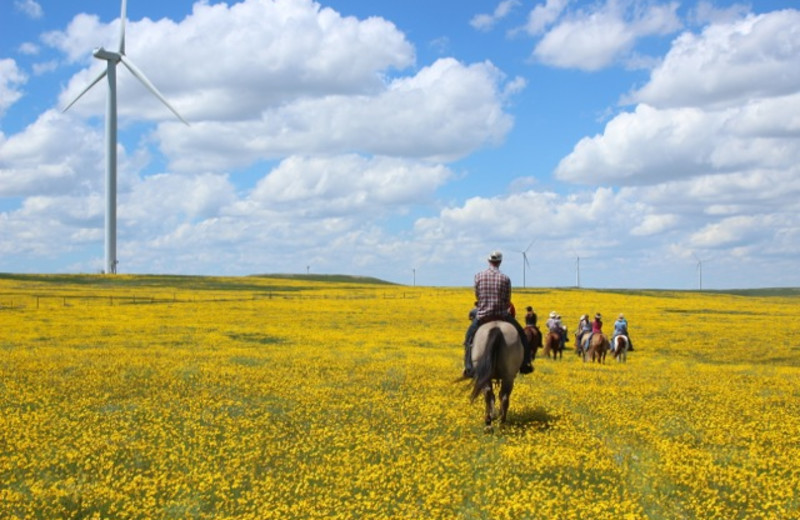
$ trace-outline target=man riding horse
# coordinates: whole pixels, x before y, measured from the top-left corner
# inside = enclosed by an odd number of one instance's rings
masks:
[[[562,352],[564,349],[565,343],[567,340],[566,328],[563,324],[561,320],[561,316],[556,313],[555,311],[551,311],[549,318],[546,323],[546,325],[549,331],[558,335],[559,341],[559,348]]]
[[[537,349],[542,347],[542,333],[537,323],[538,317],[532,306],[527,306],[525,318],[525,329],[526,337],[528,340],[532,349]]]
[[[624,316],[621,312],[614,324],[614,330],[611,342],[612,350],[614,349],[616,337],[621,335],[626,337],[628,341],[628,351],[633,351],[633,346],[628,330],[628,323]]]
[[[467,331],[464,344],[465,351],[463,376],[472,378],[473,372],[471,353],[472,340],[479,326],[490,321],[499,320],[511,323],[518,331],[524,350],[523,361],[519,371],[524,374],[532,373],[533,369],[531,362],[531,347],[521,326],[514,317],[509,314],[509,309],[511,301],[511,283],[508,276],[500,272],[499,268],[503,257],[501,252],[493,251],[487,259],[489,265],[487,269],[476,274],[474,278],[474,286],[478,309],[475,317]]]

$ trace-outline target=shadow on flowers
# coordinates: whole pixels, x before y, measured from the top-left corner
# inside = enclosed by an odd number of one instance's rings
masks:
[[[510,410],[507,420],[507,425],[517,427],[524,427],[527,429],[533,428],[540,431],[546,431],[551,429],[560,418],[559,416],[550,414],[544,407],[537,407],[535,408],[527,408],[514,410]]]

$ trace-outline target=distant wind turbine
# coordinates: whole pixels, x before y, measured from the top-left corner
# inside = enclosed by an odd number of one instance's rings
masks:
[[[188,125],[187,121],[172,107],[158,90],[125,54],[125,38],[126,6],[127,0],[122,0],[121,6],[119,46],[117,52],[106,50],[102,46],[93,52],[94,57],[107,61],[107,66],[95,79],[69,103],[63,111],[65,112],[74,104],[88,91],[104,77],[108,79],[108,88],[105,125],[106,129],[105,141],[106,145],[106,204],[105,227],[105,273],[116,273],[117,260],[116,253],[116,233],[117,155],[116,151],[117,141],[117,105],[116,66],[120,62],[152,93],[171,111],[184,123]]]
[[[537,240],[533,240],[524,251],[518,251],[522,254],[523,262],[523,288],[527,287],[526,286],[526,268],[531,266],[528,260],[527,253]]]
[[[575,287],[580,289],[581,285],[580,276],[580,257],[578,253],[574,250],[573,251],[574,256],[575,254],[576,260],[576,282]]]
[[[697,261],[696,267],[696,271],[698,274],[698,278],[699,290],[703,291],[702,290],[703,286],[702,281],[702,260],[693,253],[692,254]]]

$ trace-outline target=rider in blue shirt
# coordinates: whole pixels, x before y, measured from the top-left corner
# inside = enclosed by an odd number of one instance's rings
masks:
[[[628,349],[629,351],[633,350],[632,345],[628,331],[628,323],[624,316],[624,314],[620,313],[617,320],[614,323],[614,329],[613,336],[611,341],[612,349],[615,344],[615,338],[620,335],[625,336],[628,340]]]

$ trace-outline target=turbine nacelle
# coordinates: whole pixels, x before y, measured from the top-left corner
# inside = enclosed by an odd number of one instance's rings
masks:
[[[121,53],[106,50],[102,47],[101,47],[94,50],[93,55],[96,58],[105,60],[110,61],[119,62],[121,59]]]

